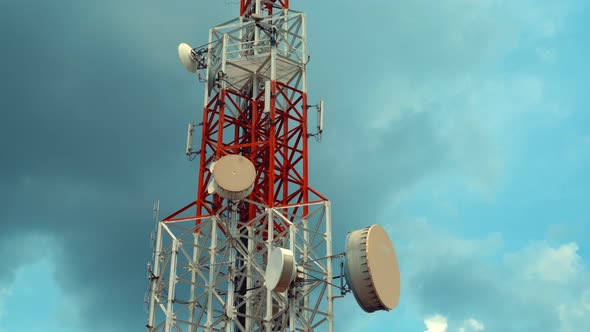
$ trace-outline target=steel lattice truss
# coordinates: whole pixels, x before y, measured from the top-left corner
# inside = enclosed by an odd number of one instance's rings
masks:
[[[306,74],[305,18],[302,13],[288,10],[288,0],[242,0],[239,18],[210,29],[207,47],[206,83],[201,133],[199,168],[196,199],[158,223],[154,248],[154,258],[147,273],[150,281],[148,331],[227,331],[313,331],[323,325],[333,331],[330,202],[308,185],[308,145]],[[238,154],[247,158],[254,164],[257,174],[253,190],[248,199],[238,202],[230,202],[207,190],[212,178],[210,167],[217,159],[229,154]],[[298,277],[287,292],[279,293],[267,289],[264,283],[267,255],[273,247],[283,247],[293,251],[299,270]],[[262,21],[248,18],[255,13],[263,16]]]
[[[217,215],[202,219],[197,229],[193,221],[158,223],[155,253],[154,269],[149,274],[155,285],[151,298],[153,307],[153,331],[311,331],[325,323],[332,324],[332,288],[329,282],[332,278],[330,224],[330,204],[327,200],[306,205],[309,212],[305,215],[296,206],[271,208],[260,206],[266,211],[244,225],[237,220],[237,205],[231,204],[223,207]],[[289,290],[283,293],[272,292],[264,286],[265,261],[268,251],[275,247],[287,248],[293,251],[301,271],[295,285]],[[267,238],[260,229],[270,231],[275,223],[280,221],[290,225],[281,232]],[[242,295],[238,294],[237,289],[245,285],[247,291]]]
[[[198,199],[196,203],[197,213],[211,214],[219,205],[219,196],[208,194],[207,187],[212,175],[208,167],[217,159],[226,154],[242,154],[254,163],[258,175],[252,200],[271,206],[307,202],[309,193],[314,190],[308,186],[307,151],[307,98],[305,82],[305,48],[304,17],[302,13],[290,13],[269,18],[275,31],[273,35],[275,46],[271,47],[271,36],[261,32],[254,21],[234,20],[210,30],[210,61],[207,72],[207,81],[212,77],[219,78],[206,94],[202,125],[202,133]],[[265,100],[268,95],[264,85],[268,80],[271,84],[270,103]],[[248,211],[249,218],[261,211]]]
[[[260,8],[260,11],[272,14],[273,11],[286,9],[289,8],[289,0],[240,0],[240,16],[243,16],[247,17],[256,12],[256,8]]]

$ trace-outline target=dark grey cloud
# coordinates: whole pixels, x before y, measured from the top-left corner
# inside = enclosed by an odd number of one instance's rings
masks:
[[[67,297],[81,315],[79,329],[87,331],[126,331],[141,328],[146,320],[142,310],[142,298],[147,286],[145,279],[145,263],[150,256],[151,202],[161,196],[167,212],[184,204],[194,196],[194,166],[185,161],[183,156],[185,123],[194,119],[200,108],[198,100],[202,90],[195,78],[185,75],[176,58],[176,44],[183,39],[197,44],[206,40],[206,30],[215,22],[225,18],[222,11],[230,6],[211,2],[206,11],[195,3],[166,4],[156,1],[83,3],[76,1],[12,1],[0,3],[0,28],[2,32],[0,149],[1,157],[0,221],[3,231],[0,235],[3,264],[0,268],[0,283],[9,285],[18,266],[31,263],[51,247],[56,254],[56,279]],[[46,245],[27,240],[32,233],[52,240]],[[4,250],[16,244],[24,246],[18,250]],[[203,32],[200,39],[192,30]]]
[[[14,279],[17,268],[23,264],[29,264],[34,263],[45,257],[47,250],[52,247],[51,240],[42,234],[31,231],[23,231],[19,232],[12,232],[8,234],[4,234],[0,243],[0,258],[4,263],[2,269],[0,269],[0,294],[2,291],[3,287],[10,283]]]

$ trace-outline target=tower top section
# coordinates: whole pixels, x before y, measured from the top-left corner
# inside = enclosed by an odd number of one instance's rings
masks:
[[[285,10],[289,8],[289,0],[240,0],[240,16],[244,17],[248,17],[254,14],[263,14],[263,10],[267,14],[271,14],[275,11],[281,11]]]

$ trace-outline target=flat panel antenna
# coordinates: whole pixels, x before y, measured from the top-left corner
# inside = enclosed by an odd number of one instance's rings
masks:
[[[319,114],[318,128],[318,132],[321,134],[323,131],[323,116],[324,106],[324,102],[322,99],[319,104],[318,114]]]
[[[187,134],[186,151],[186,156],[190,158],[192,154],[192,140],[194,129],[194,125],[191,123],[189,123],[188,126]]]
[[[269,113],[271,110],[271,96],[272,98],[271,91],[271,82],[272,81],[268,80],[266,81],[265,82],[265,94],[264,107],[264,111],[265,113]]]

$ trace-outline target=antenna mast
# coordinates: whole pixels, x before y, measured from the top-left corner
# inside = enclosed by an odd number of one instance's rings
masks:
[[[209,30],[209,43],[195,49],[182,42],[178,49],[181,64],[190,72],[196,73],[205,86],[200,143],[197,151],[193,150],[194,125],[190,123],[187,132],[186,155],[191,160],[198,157],[199,163],[196,199],[157,223],[153,260],[147,265],[150,284],[147,330],[151,332],[199,331],[252,332],[334,330],[333,300],[351,291],[362,309],[368,312],[393,309],[399,300],[399,271],[395,252],[386,231],[375,225],[349,234],[345,253],[332,254],[331,202],[308,184],[308,141],[312,136],[319,140],[323,130],[323,100],[316,105],[308,105],[306,78],[307,56],[304,13],[289,9],[289,0],[241,0],[239,17]],[[308,129],[308,110],[315,107],[318,126]],[[333,277],[332,262],[335,258],[340,260],[340,276]],[[334,287],[340,290],[339,295],[333,296]],[[340,287],[332,281],[340,277]]]
[[[308,185],[308,107],[306,85],[306,68],[307,58],[304,14],[289,9],[289,0],[241,0],[240,17],[209,30],[209,43],[201,49],[179,48],[180,59],[190,72],[194,72],[204,67],[206,82],[202,119],[197,190],[197,197],[181,209],[163,219],[160,224],[155,257],[161,263],[154,266],[150,298],[159,305],[151,306],[147,327],[149,331],[312,331],[323,326],[333,332],[332,251],[329,200]],[[246,199],[236,200],[224,199],[210,184],[218,180],[216,162],[230,155],[239,155],[250,161],[256,170],[252,191]],[[297,262],[296,274],[288,290],[277,292],[266,287],[265,274],[270,253],[276,248],[287,248]]]

